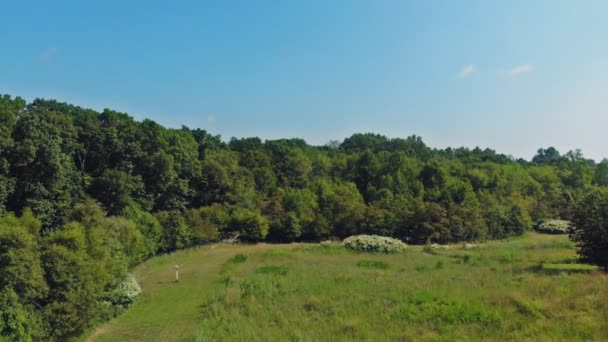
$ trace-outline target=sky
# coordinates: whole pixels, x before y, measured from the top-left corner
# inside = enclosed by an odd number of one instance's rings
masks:
[[[430,147],[489,147],[501,153],[530,159],[540,147],[554,146],[563,153],[580,148],[587,157],[600,160],[608,155],[608,83],[608,1],[577,0],[443,1],[370,0],[126,1],[53,1],[5,0],[0,7],[0,92],[28,99],[51,98],[98,110],[108,108],[129,113],[137,119],[148,118],[169,127],[203,128],[224,138],[258,136],[264,139],[300,137],[317,146],[361,132],[374,132],[396,138],[419,134]]]

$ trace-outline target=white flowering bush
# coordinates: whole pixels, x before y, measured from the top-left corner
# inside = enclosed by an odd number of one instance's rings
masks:
[[[129,308],[137,296],[141,294],[142,290],[136,280],[132,275],[128,275],[125,279],[115,285],[112,289],[107,292],[100,302],[100,315],[105,321],[117,316]]]
[[[395,253],[403,251],[407,248],[407,245],[401,241],[393,238],[375,235],[358,235],[354,236],[350,236],[343,241],[343,246],[349,249],[363,252],[378,253]]]
[[[543,220],[538,222],[535,227],[535,230],[542,233],[553,234],[568,234],[569,230],[572,226],[570,221],[554,219]]]
[[[332,247],[334,244],[334,242],[329,240],[324,241],[320,242],[320,246],[326,248]]]
[[[111,300],[112,304],[124,307],[129,307],[133,303],[135,299],[142,291],[141,287],[133,276],[129,275],[127,278],[117,285],[117,286],[112,292]]]

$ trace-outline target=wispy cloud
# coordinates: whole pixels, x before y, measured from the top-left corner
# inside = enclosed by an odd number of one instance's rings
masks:
[[[209,124],[213,124],[217,121],[216,120],[215,116],[211,115],[207,117],[207,123]]]
[[[463,68],[459,74],[459,78],[466,78],[470,76],[477,71],[474,65],[472,64],[469,65]]]
[[[52,47],[43,51],[39,56],[40,60],[45,61],[50,59],[57,54],[58,50],[57,48]]]
[[[533,65],[529,64],[524,64],[512,68],[507,71],[508,76],[516,76],[534,71],[537,68]]]

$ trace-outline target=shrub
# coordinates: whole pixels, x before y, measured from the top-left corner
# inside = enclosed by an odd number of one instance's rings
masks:
[[[31,330],[31,322],[28,321],[28,315],[20,303],[17,294],[11,289],[3,289],[0,295],[0,341],[32,341]]]
[[[238,232],[240,234],[239,238],[247,242],[255,242],[263,240],[266,236],[268,232],[269,226],[268,220],[257,211],[244,208],[236,208],[231,212],[230,221],[230,231]]]
[[[333,242],[328,240],[320,242],[320,246],[326,248],[328,248],[332,246]]]
[[[136,280],[132,275],[128,275],[124,280],[114,285],[112,289],[105,294],[101,299],[100,313],[100,317],[105,320],[108,320],[119,315],[131,306],[137,296],[141,294],[142,290]]]
[[[354,250],[363,252],[380,253],[393,253],[400,252],[406,249],[408,245],[397,239],[382,236],[372,235],[357,235],[346,238],[343,242],[344,247]]]
[[[248,259],[247,255],[245,255],[241,253],[239,253],[228,259],[222,266],[222,268],[221,272],[223,273],[227,272],[231,270],[237,265],[243,263]],[[228,282],[229,284],[229,279]]]
[[[429,244],[425,244],[423,248],[423,252],[426,253],[433,255],[437,255],[438,253],[436,248],[434,248]]]
[[[571,229],[572,225],[570,221],[554,219],[548,219],[544,220],[541,220],[536,224],[534,228],[537,232],[549,234],[568,234],[569,230]]]
[[[237,254],[228,260],[231,262],[234,263],[242,263],[246,261],[247,260],[247,256],[243,254],[239,253],[240,254]]]
[[[127,278],[120,283],[118,285],[110,295],[110,300],[113,305],[118,305],[126,308],[130,306],[138,295],[141,294],[142,290],[135,278],[131,274]]]
[[[588,262],[602,267],[608,271],[608,190],[604,189],[591,191],[577,204],[573,212],[573,223],[575,227],[570,233],[570,239],[576,243],[579,255],[584,262]]]

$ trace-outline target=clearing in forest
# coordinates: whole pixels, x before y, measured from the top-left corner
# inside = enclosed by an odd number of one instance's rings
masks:
[[[575,263],[575,248],[566,236],[544,235],[529,233],[522,237],[490,242],[477,246],[411,247],[405,253],[390,255],[371,255],[347,251],[338,244],[244,245],[215,245],[186,250],[154,258],[137,267],[134,273],[144,291],[130,311],[90,332],[89,341],[308,341],[345,340],[523,340],[608,340],[608,276],[592,267]],[[174,264],[180,264],[180,283],[174,282]]]

